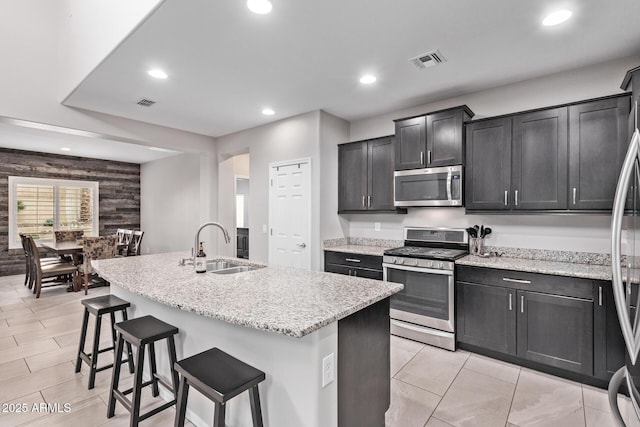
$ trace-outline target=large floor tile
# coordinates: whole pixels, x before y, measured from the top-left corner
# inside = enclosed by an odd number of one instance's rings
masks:
[[[15,325],[11,324],[5,325],[0,324],[0,337],[14,336],[15,335],[39,330],[45,327],[37,320],[29,319],[29,321]]]
[[[23,359],[18,359],[0,364],[0,383],[5,380],[11,378],[28,374],[30,372],[27,365]]]
[[[421,350],[426,346],[423,344],[418,342],[393,335],[391,335],[390,343],[392,348],[397,348],[409,352],[414,353],[414,354]]]
[[[58,365],[35,372],[20,376],[11,378],[0,382],[0,402],[18,398],[64,382],[70,380],[75,376],[73,364],[69,362]]]
[[[423,427],[433,412],[440,400],[440,396],[394,379],[391,379],[391,404],[389,409],[386,414],[386,427]]]
[[[513,384],[517,383],[520,372],[520,367],[516,365],[510,364],[502,361],[475,354],[471,354],[465,364],[463,368],[476,372],[502,380]]]
[[[77,347],[67,347],[63,348],[59,348],[48,352],[25,358],[25,360],[31,372],[34,372],[66,362],[71,362],[76,360],[77,352]]]
[[[390,361],[391,367],[390,371],[391,377],[395,376],[397,372],[405,366],[415,355],[415,353],[397,348],[391,347],[391,356]]]
[[[395,376],[395,378],[404,382],[424,389],[441,396],[445,393],[464,364],[470,353],[458,351],[453,352],[429,346],[426,346],[414,356]]]
[[[611,413],[588,407],[585,407],[585,415],[586,427],[618,427],[614,417]]]
[[[40,354],[59,349],[59,347],[53,338],[48,338],[41,341],[24,345],[11,347],[7,349],[0,350],[0,363],[3,363]]]
[[[447,423],[432,416],[429,420],[425,426],[426,427],[453,427],[452,425]]]
[[[515,389],[514,383],[504,381],[463,368],[458,375],[453,383],[444,396],[433,415],[438,419],[455,426],[493,426],[504,425],[507,420],[512,397]]]
[[[100,398],[96,396],[69,405],[69,411],[66,412],[63,405],[60,405],[60,412],[54,412],[46,414],[39,418],[25,424],[24,426],[34,427],[38,426],[47,427],[97,426],[105,421],[107,408]]]
[[[568,427],[585,425],[585,416],[582,395],[582,389],[579,384],[522,368],[518,381],[508,421],[520,427],[535,426],[563,426]]]

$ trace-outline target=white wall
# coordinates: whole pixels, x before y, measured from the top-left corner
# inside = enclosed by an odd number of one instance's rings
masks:
[[[494,234],[487,241],[487,245],[500,246],[581,251],[605,253],[610,252],[609,232],[610,216],[604,215],[466,215],[464,209],[445,208],[410,208],[407,215],[349,215],[349,236],[397,239],[403,239],[403,226],[441,226],[463,228],[476,224],[491,226]],[[468,105],[476,114],[475,119],[620,93],[620,84],[627,70],[640,65],[640,57],[631,57],[491,89],[387,114],[352,122],[350,132],[351,141],[386,135],[394,133],[393,119],[419,114],[463,104]],[[374,231],[374,222],[381,222],[380,232]]]
[[[221,162],[237,154],[250,153],[250,166],[251,192],[249,203],[250,260],[268,262],[268,235],[262,232],[263,225],[268,225],[269,163],[302,158],[311,158],[312,176],[312,216],[312,269],[318,269],[320,264],[321,244],[319,236],[320,182],[319,132],[320,111],[316,111],[221,137],[217,139],[218,154]],[[219,218],[227,217],[229,209],[235,225],[234,208],[222,202],[225,192],[233,193],[232,180],[225,179],[221,164],[219,179],[219,187],[220,201],[218,209]]]
[[[60,36],[59,63],[61,68],[59,90],[59,100],[67,97],[96,66],[106,57],[135,29],[166,0],[138,0],[134,1],[126,0],[65,0],[56,2],[60,15]]]
[[[207,210],[205,204],[209,202],[201,196],[201,155],[189,153],[170,157],[163,159],[145,163],[141,165],[141,228],[145,233],[143,241],[142,253],[158,253],[176,251],[189,251],[194,243],[194,235],[201,221],[202,210]]]

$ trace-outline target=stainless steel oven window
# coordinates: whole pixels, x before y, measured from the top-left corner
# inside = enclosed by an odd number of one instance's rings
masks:
[[[454,331],[454,284],[453,271],[429,269],[394,265],[385,265],[383,270],[384,280],[404,284],[405,289],[391,297],[391,317],[399,320],[452,332]]]

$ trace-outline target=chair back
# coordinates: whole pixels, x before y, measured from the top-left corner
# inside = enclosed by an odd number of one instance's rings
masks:
[[[123,231],[123,239],[122,244],[130,245],[128,244],[130,244],[133,237],[133,231],[131,230],[126,229],[124,230]]]
[[[133,255],[140,255],[141,243],[144,233],[143,231],[133,231],[132,239],[131,240],[128,247],[128,255],[132,256]]]
[[[84,230],[60,230],[54,232],[55,236],[55,242],[74,242],[79,239],[82,239],[84,235]]]
[[[95,260],[113,258],[117,255],[117,239],[115,235],[110,236],[94,237],[85,237],[83,243],[83,270],[85,274],[93,273],[93,269],[91,266],[91,260]]]
[[[116,232],[117,243],[120,245],[120,244],[124,244],[125,232],[127,230],[120,228],[118,228]]]
[[[41,271],[40,254],[34,239],[29,235],[25,235],[25,247],[27,255],[30,261],[31,268],[33,268],[35,273],[41,276]]]
[[[28,250],[27,244],[28,246],[27,235],[20,233],[19,235],[21,242],[22,247],[26,257],[30,256],[29,255]]]

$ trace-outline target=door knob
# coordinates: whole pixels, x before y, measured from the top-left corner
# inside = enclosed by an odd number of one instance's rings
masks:
[[[304,243],[300,243],[296,245],[300,247],[302,248],[305,248],[306,246],[306,244]]]

